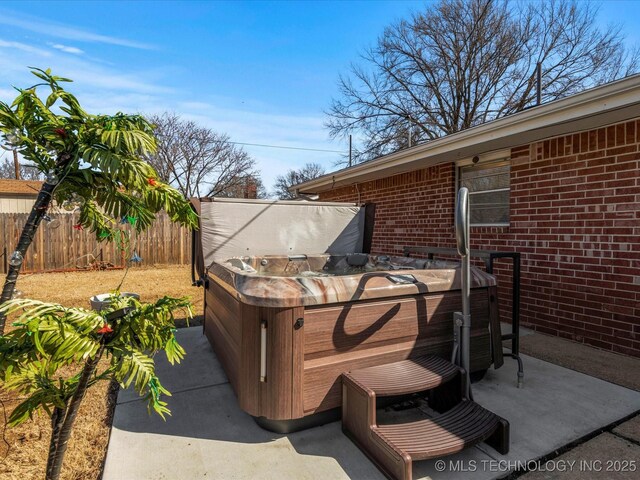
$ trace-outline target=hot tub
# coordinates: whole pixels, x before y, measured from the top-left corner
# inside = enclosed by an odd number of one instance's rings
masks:
[[[204,330],[226,372],[242,409],[256,418],[263,427],[285,432],[328,420],[341,405],[341,374],[352,369],[395,361],[430,353],[450,358],[453,338],[453,312],[461,310],[459,263],[453,262],[360,254],[291,255],[239,256],[211,263],[206,272],[205,313]],[[472,312],[471,372],[483,372],[493,363],[492,350],[501,355],[495,277],[472,267],[471,301]]]

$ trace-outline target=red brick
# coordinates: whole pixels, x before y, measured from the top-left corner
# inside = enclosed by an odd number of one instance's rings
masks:
[[[616,135],[616,130],[615,126],[608,126],[606,130],[606,147],[608,148],[615,147],[616,143],[615,139]]]
[[[597,133],[597,131],[591,131],[588,133],[589,137],[589,150],[596,150],[598,146]]]
[[[598,136],[597,147],[600,150],[606,148],[606,131],[603,127],[597,131]]]
[[[640,266],[640,152],[640,119],[629,122],[512,148],[511,192],[510,209],[511,223],[509,227],[474,227],[471,232],[472,248],[519,251],[522,255],[521,300],[521,322],[539,331],[574,339],[605,349],[640,356],[640,326],[634,330],[634,323],[640,313],[640,284],[636,283]],[[453,246],[454,165],[447,164],[360,184],[361,200],[378,204],[373,246],[376,253],[400,253],[403,245]],[[495,268],[499,284],[501,316],[510,316],[511,266],[507,260]],[[357,201],[357,191],[351,186],[323,193],[322,200]]]
[[[625,143],[627,144],[631,144],[635,143],[635,122],[631,121],[633,122],[629,122],[625,125],[626,129]]]
[[[616,145],[622,145],[625,143],[626,137],[625,125],[626,124],[623,123],[616,125]]]

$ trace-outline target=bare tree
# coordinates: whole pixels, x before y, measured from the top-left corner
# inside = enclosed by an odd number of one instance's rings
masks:
[[[11,153],[8,154],[10,158],[0,155],[0,179],[16,179],[16,167]],[[19,178],[23,180],[43,180],[43,177],[36,168],[27,166],[20,162],[19,167]]]
[[[320,165],[316,163],[308,163],[298,170],[292,169],[288,170],[284,175],[277,176],[273,188],[273,194],[280,199],[292,199],[296,198],[295,193],[290,192],[289,188],[297,184],[316,178],[325,174],[324,168]]]
[[[353,132],[365,139],[363,148],[355,151],[356,161],[362,161],[406,147],[410,136],[414,143],[432,140],[521,110],[535,104],[536,94],[535,69],[541,63],[542,102],[547,102],[623,77],[639,69],[638,49],[626,50],[620,27],[599,28],[596,21],[597,5],[575,0],[543,0],[517,3],[509,0],[441,0],[425,11],[388,27],[375,45],[364,52],[361,64],[352,64],[350,72],[339,79],[340,98],[332,100],[327,125],[332,137],[343,137]]]
[[[228,136],[197,125],[195,122],[183,120],[176,114],[166,113],[152,116],[148,119],[154,126],[154,131],[158,140],[158,152],[146,159],[157,171],[161,179],[177,188],[187,197],[230,196],[231,192],[237,191],[245,185],[248,176],[256,178],[260,175],[254,170],[255,162],[248,153],[241,148],[231,143]]]

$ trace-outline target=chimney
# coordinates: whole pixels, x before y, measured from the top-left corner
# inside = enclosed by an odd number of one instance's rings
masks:
[[[256,199],[257,197],[257,187],[255,179],[252,178],[252,177],[248,177],[246,181],[243,198],[248,199]]]

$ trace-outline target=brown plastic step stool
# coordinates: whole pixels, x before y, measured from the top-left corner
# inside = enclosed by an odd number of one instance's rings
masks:
[[[468,447],[484,441],[502,454],[508,453],[509,443],[509,423],[505,420],[470,400],[462,399],[464,371],[444,359],[434,356],[425,356],[357,370],[342,374],[343,386],[342,429],[387,477],[400,480],[412,480],[412,462],[454,454]],[[437,411],[446,411],[433,419],[393,425],[376,425],[376,398],[430,391],[430,403],[435,403]]]

